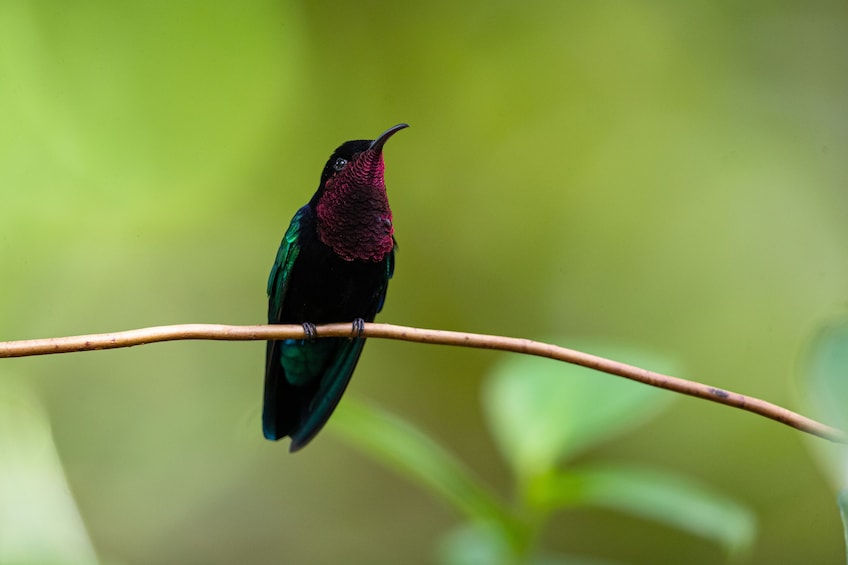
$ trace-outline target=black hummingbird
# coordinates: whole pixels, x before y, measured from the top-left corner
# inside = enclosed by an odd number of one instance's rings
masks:
[[[269,341],[267,345],[263,417],[263,434],[269,441],[291,436],[290,452],[307,445],[323,427],[336,407],[351,377],[365,342],[363,337],[313,339],[315,324],[352,321],[354,332],[366,321],[371,322],[383,306],[389,279],[393,276],[395,245],[392,216],[387,197],[384,176],[383,146],[390,137],[408,125],[400,123],[373,140],[346,141],[334,151],[324,167],[318,189],[308,203],[296,212],[283,238],[268,280],[268,324],[303,324],[307,338]]]

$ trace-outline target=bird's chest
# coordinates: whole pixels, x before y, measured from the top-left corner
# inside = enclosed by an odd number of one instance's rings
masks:
[[[373,321],[379,301],[381,289],[384,288],[387,268],[386,261],[375,262],[342,260],[323,244],[318,243],[303,248],[293,269],[282,309],[283,323],[296,323],[311,322],[315,324],[352,321],[357,317]]]
[[[385,190],[378,187],[361,187],[355,190],[341,190],[334,186],[332,190],[327,190],[318,201],[316,208],[316,232],[319,240],[332,249],[335,254],[348,261],[381,261],[393,249],[393,236],[392,213],[389,206]]]

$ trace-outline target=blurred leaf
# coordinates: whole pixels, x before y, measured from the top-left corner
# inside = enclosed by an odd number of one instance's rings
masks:
[[[833,425],[843,428],[848,427],[848,321],[824,328],[814,340],[807,359],[807,370],[811,395],[816,408]]]
[[[840,492],[837,498],[838,505],[840,510],[840,514],[843,526],[843,532],[846,549],[848,549],[848,490],[844,489],[840,491]]]
[[[13,563],[22,565],[97,564],[97,557],[65,477],[63,468],[54,444],[47,416],[39,402],[24,385],[16,386],[9,375],[3,375],[0,385],[0,563]]]
[[[605,466],[586,468],[571,472],[554,474],[534,484],[533,497],[538,504],[544,504],[550,509],[567,506],[590,505],[616,510],[642,518],[649,519],[717,542],[730,552],[737,554],[750,548],[756,533],[756,519],[749,509],[713,490],[679,475],[663,471],[625,466]]]
[[[505,457],[520,478],[527,478],[548,473],[560,459],[617,434],[630,430],[637,424],[654,415],[673,398],[671,394],[658,389],[573,365],[531,356],[512,355],[495,367],[483,391],[484,407],[493,433]],[[672,364],[668,360],[639,349],[588,342],[579,345],[564,338],[553,342],[568,343],[570,347],[626,362],[644,368],[667,373],[674,373]]]
[[[812,341],[805,359],[804,371],[807,378],[807,388],[810,402],[815,415],[826,422],[842,429],[848,428],[848,320],[825,327]],[[839,445],[814,438],[807,442],[821,457],[819,461],[829,475],[837,491],[846,487],[845,477],[848,472],[848,450],[845,445]]]
[[[544,554],[538,556],[534,556],[528,561],[528,565],[621,565],[620,562],[591,557],[577,556],[563,556]]]
[[[431,489],[469,517],[483,522],[497,524],[509,535],[515,535],[518,527],[500,501],[460,462],[433,440],[407,422],[387,412],[348,397],[337,409],[330,423],[329,429],[345,438],[351,443],[368,452],[378,460],[393,467],[409,478]]]
[[[462,524],[446,535],[438,546],[437,561],[440,565],[504,565],[519,562],[528,565],[617,565],[616,562],[592,558],[572,556],[561,556],[545,554],[532,556],[527,559],[519,561],[513,554],[509,545],[499,530],[490,524],[480,523]]]
[[[504,537],[502,529],[490,523],[475,522],[464,524],[445,535],[440,542],[437,548],[437,563],[444,565],[506,565],[514,562],[513,550],[508,540]]]

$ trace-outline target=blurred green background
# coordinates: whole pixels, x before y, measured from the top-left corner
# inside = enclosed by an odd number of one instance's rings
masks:
[[[0,339],[24,339],[186,322],[263,323],[267,272],[291,215],[314,192],[324,160],[342,140],[373,137],[401,120],[413,125],[386,145],[387,177],[400,251],[382,322],[519,336],[605,337],[657,350],[682,361],[689,377],[803,410],[798,358],[809,338],[828,320],[848,310],[848,34],[845,2],[704,1],[494,2],[146,2],[1,0],[0,7]],[[435,541],[460,519],[453,510],[352,448],[329,429],[301,454],[262,439],[259,422],[264,343],[181,342],[94,353],[5,360],[0,363],[0,470],[6,523],[24,524],[23,507],[34,525],[4,540],[7,555],[31,556],[39,546],[47,560],[125,564],[210,563],[432,563]],[[590,455],[660,465],[719,488],[755,509],[761,529],[750,563],[837,563],[845,552],[835,497],[799,433],[751,415],[686,398],[646,426]],[[508,486],[508,472],[483,424],[480,381],[503,354],[372,340],[348,392],[388,408],[434,435],[497,488]],[[578,511],[556,519],[543,540],[550,548],[635,563],[714,563],[723,559],[720,548],[675,530],[602,511]]]

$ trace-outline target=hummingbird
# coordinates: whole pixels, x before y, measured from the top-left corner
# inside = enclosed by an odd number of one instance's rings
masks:
[[[271,441],[291,436],[290,452],[297,451],[309,443],[327,422],[345,391],[366,341],[361,334],[365,322],[372,322],[383,306],[389,281],[394,273],[396,241],[384,178],[383,148],[387,140],[408,125],[401,123],[390,128],[375,139],[346,141],[335,150],[324,166],[318,188],[310,201],[295,213],[279,247],[267,284],[269,324],[302,324],[306,338],[267,341],[262,423],[264,436]],[[352,322],[351,338],[315,338],[315,324]]]

